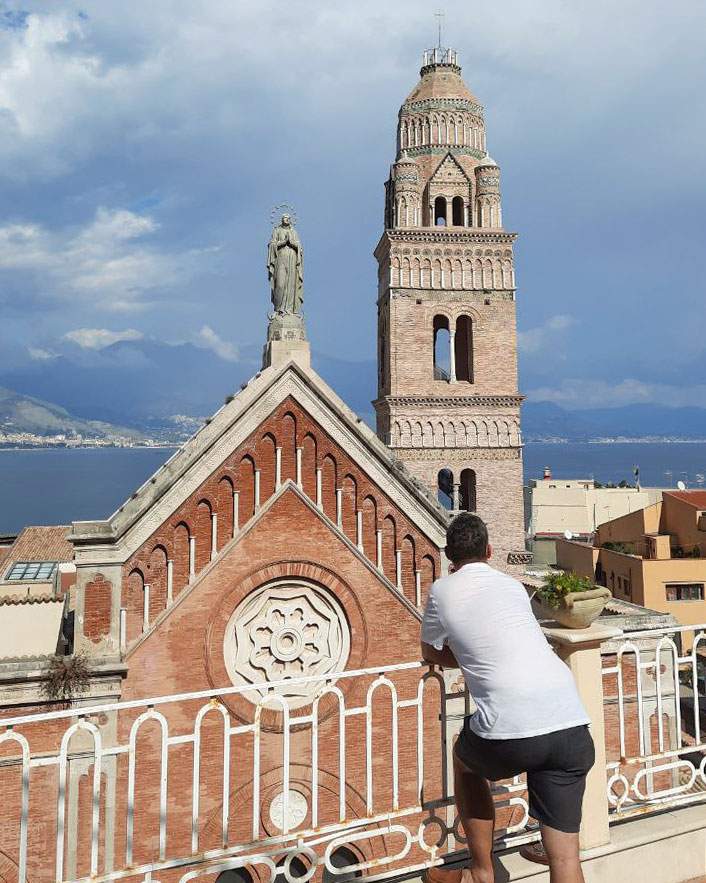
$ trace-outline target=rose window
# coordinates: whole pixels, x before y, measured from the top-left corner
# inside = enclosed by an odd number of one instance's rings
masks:
[[[325,676],[332,672],[344,669],[350,650],[350,632],[343,608],[333,594],[312,583],[287,581],[262,587],[249,594],[236,608],[227,626],[224,647],[225,664],[232,681],[237,685],[259,684],[311,676]],[[326,686],[322,680],[313,683],[293,684],[277,691],[290,699],[291,709],[307,704]],[[254,690],[245,694],[250,701],[257,702],[264,693]]]

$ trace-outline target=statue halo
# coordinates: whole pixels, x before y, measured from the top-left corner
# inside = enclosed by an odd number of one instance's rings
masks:
[[[296,225],[297,221],[297,214],[295,208],[290,204],[286,202],[283,202],[273,207],[270,213],[270,225],[274,228],[278,219],[277,216],[281,213],[288,213],[292,218],[293,224]]]

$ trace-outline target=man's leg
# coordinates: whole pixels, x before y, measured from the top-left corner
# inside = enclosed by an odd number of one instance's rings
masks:
[[[473,883],[494,883],[494,877],[492,851],[495,816],[495,809],[488,781],[473,773],[454,754],[455,798],[458,812],[467,840],[472,862],[471,869]]]
[[[541,824],[541,836],[549,861],[551,883],[584,883],[584,878],[581,867],[579,855],[579,833],[568,833],[560,831],[545,824]]]

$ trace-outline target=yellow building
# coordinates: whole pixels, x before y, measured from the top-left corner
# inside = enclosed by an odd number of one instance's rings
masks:
[[[662,501],[612,520],[599,526],[594,536],[593,545],[562,539],[556,541],[557,567],[584,575],[609,588],[616,597],[659,611],[673,614],[682,626],[706,622],[706,491],[665,491]]]

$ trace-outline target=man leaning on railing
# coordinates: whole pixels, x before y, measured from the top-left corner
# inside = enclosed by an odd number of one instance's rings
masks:
[[[477,515],[462,513],[453,520],[447,532],[446,554],[451,562],[450,574],[432,584],[421,629],[423,659],[430,663],[461,669],[478,710],[466,719],[454,750],[455,792],[458,814],[466,834],[471,859],[470,878],[475,883],[494,883],[492,852],[495,812],[489,782],[508,779],[526,771],[530,815],[539,821],[544,851],[524,848],[526,857],[549,863],[551,883],[583,883],[578,838],[586,776],[594,762],[594,745],[588,729],[589,719],[577,691],[571,672],[550,648],[532,612],[529,599],[522,583],[488,566],[491,553],[486,525]],[[446,872],[431,868],[427,873],[428,883],[458,883],[462,872]]]

